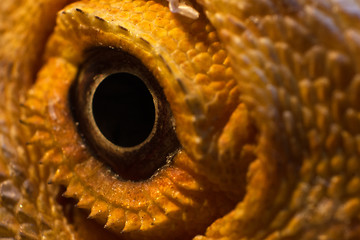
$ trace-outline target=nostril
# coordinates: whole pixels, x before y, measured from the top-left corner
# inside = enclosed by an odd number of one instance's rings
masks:
[[[150,134],[154,126],[155,120],[155,107],[153,97],[147,87],[140,78],[132,74],[123,72],[112,74],[107,77],[99,84],[94,93],[92,105],[94,119],[100,131],[109,141],[118,146],[123,147],[132,147],[142,143]]]

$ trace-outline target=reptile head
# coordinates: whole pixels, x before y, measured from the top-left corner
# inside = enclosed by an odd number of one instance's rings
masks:
[[[6,103],[2,109],[7,124],[15,133],[5,133],[14,143],[5,144],[7,150],[14,145],[24,160],[15,161],[4,155],[0,159],[9,170],[7,177],[20,196],[14,201],[5,190],[12,187],[0,185],[1,205],[14,215],[14,221],[25,235],[50,239],[97,239],[104,236],[110,239],[221,239],[357,239],[360,235],[360,56],[360,2],[356,0],[323,2],[319,1],[224,0],[174,1],[117,0],[111,1],[44,1],[38,4],[28,3],[18,13],[10,7],[16,3],[2,4],[4,15],[15,12],[13,19],[21,19],[32,11],[37,14],[29,22],[11,23],[14,29],[4,24],[4,29],[11,34],[0,37],[4,41],[18,34],[24,37],[12,42],[17,52],[24,52],[24,58],[5,50],[0,53],[0,78],[6,89],[19,89],[20,100],[5,94]],[[12,172],[24,162],[29,166],[22,178]],[[27,204],[37,210],[33,215],[23,213]],[[26,185],[38,189],[32,197],[28,197]],[[20,116],[22,125],[12,123],[14,117]],[[64,198],[74,199],[71,203],[64,203]],[[36,53],[42,58],[33,59]]]

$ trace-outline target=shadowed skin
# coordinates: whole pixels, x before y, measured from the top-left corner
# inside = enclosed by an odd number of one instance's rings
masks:
[[[99,1],[10,0],[0,2],[0,238],[11,239],[277,239],[360,239],[360,0],[335,0],[327,1],[305,0],[282,1],[262,0],[200,0],[191,3],[201,14],[196,20],[169,12],[167,1]],[[165,94],[173,115],[180,147],[170,162],[159,168],[149,179],[138,181],[127,180],[104,160],[88,143],[79,130],[70,96],[71,88],[79,77],[85,63],[95,60],[88,55],[94,49],[100,53],[121,50],[139,59],[153,75]],[[150,163],[166,156],[152,154],[147,156]],[[150,146],[155,150],[165,145]],[[94,136],[94,143],[103,140]]]

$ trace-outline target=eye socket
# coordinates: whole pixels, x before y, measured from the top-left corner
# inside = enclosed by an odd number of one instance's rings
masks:
[[[74,118],[79,124],[78,129],[84,140],[91,147],[93,155],[110,166],[122,179],[136,181],[149,179],[159,168],[169,163],[178,150],[180,145],[175,133],[175,125],[170,107],[162,90],[154,77],[143,64],[140,60],[129,54],[119,50],[104,48],[98,48],[88,51],[87,59],[84,63],[72,88],[71,95],[71,101]]]

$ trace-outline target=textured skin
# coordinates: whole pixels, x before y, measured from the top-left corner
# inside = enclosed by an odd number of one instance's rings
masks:
[[[167,1],[82,1],[78,2],[41,0],[37,1],[15,0],[0,2],[0,125],[0,238],[21,239],[192,239],[352,239],[360,239],[360,0],[289,0],[285,1],[257,0],[201,0],[192,4],[200,11],[200,19],[194,20],[169,13]],[[120,48],[139,58],[154,75],[164,90],[175,118],[177,135],[182,147],[171,164],[162,168],[149,180],[141,182],[122,181],[98,159],[93,156],[76,129],[68,102],[69,89],[82,62],[86,60],[86,50],[93,47]],[[65,185],[64,196],[75,199],[76,207],[58,196],[62,189]],[[88,214],[94,221],[85,219]]]

